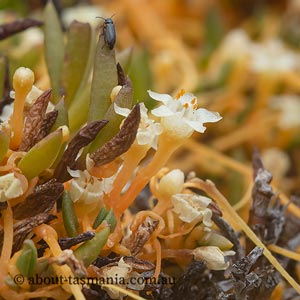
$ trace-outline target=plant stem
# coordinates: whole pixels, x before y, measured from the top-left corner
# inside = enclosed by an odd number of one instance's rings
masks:
[[[121,197],[119,202],[116,203],[115,212],[117,214],[123,214],[124,210],[128,208],[137,196],[146,185],[149,181],[166,163],[170,157],[183,143],[185,139],[181,140],[170,138],[167,134],[162,134],[159,138],[158,149],[153,158],[151,162],[139,171],[137,175],[133,180],[129,188],[125,194]]]

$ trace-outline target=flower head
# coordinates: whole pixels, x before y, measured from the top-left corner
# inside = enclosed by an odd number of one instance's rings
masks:
[[[296,54],[286,48],[283,43],[279,40],[273,39],[275,40],[270,40],[262,44],[257,44],[253,43],[251,47],[251,69],[256,72],[277,72],[283,72],[292,71],[299,68],[299,64],[300,60]]]
[[[208,269],[213,270],[224,270],[228,268],[229,264],[229,262],[225,262],[225,258],[223,258],[227,255],[233,255],[236,253],[233,251],[222,252],[218,247],[214,246],[206,246],[204,247],[199,247],[193,250],[193,253],[195,260],[204,260],[206,263]]]
[[[192,134],[194,130],[198,132],[203,133],[206,128],[203,124],[210,122],[216,122],[223,118],[216,112],[212,112],[207,110],[203,108],[198,108],[198,101],[196,97],[190,93],[186,93],[182,89],[176,96],[175,98],[167,94],[160,94],[152,91],[148,91],[150,97],[158,101],[162,102],[162,105],[152,110],[152,114],[158,117],[161,117],[161,123],[165,131],[172,136],[179,138],[183,138],[188,137]]]
[[[193,221],[199,217],[202,217],[202,221],[205,226],[210,227],[212,226],[211,222],[212,212],[208,206],[212,200],[206,197],[198,195],[192,194],[177,194],[172,196],[172,201],[174,206],[173,211],[179,215],[179,219],[185,222],[189,223]]]
[[[230,31],[224,39],[222,43],[219,51],[221,58],[225,61],[234,59],[234,60],[245,57],[249,56],[250,52],[251,41],[248,35],[244,30],[240,29],[237,29]]]
[[[300,111],[300,97],[295,95],[285,94],[287,95],[283,95],[272,97],[271,102],[271,107],[276,108],[274,109],[279,109],[281,113],[280,115],[278,124],[280,128],[285,129],[289,129],[300,126],[300,121],[299,117]]]
[[[75,178],[71,179],[70,194],[73,202],[82,202],[86,204],[90,204],[103,199],[103,196],[111,191],[113,182],[115,175],[112,176],[112,177],[100,179],[89,174],[87,170],[82,171],[76,170],[69,170],[70,175]]]
[[[4,202],[9,199],[15,198],[23,194],[23,192],[21,182],[13,173],[8,173],[8,174],[1,176],[0,177],[0,202]]]
[[[119,261],[117,266],[104,267],[104,274],[103,274],[105,278],[109,278],[114,280],[114,284],[120,286],[122,289],[127,287],[133,290],[143,290],[145,286],[143,280],[139,281],[138,278],[142,277],[137,271],[133,271],[133,267],[125,262],[123,256]],[[112,299],[123,299],[124,295],[123,293],[107,287],[104,288]],[[136,279],[133,281],[130,279],[132,278]]]
[[[155,123],[154,120],[153,120],[149,118],[147,113],[147,109],[144,104],[145,103],[140,103],[140,106],[141,118],[136,138],[139,145],[148,145],[153,148],[157,150],[157,141],[158,135],[160,135],[162,131],[162,127],[161,127],[160,123]],[[118,105],[114,103],[114,108],[116,113],[123,116],[127,117],[130,113],[130,109],[126,108],[119,107]]]

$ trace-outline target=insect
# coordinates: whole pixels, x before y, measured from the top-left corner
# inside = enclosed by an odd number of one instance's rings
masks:
[[[97,17],[104,20],[103,28],[103,32],[105,40],[109,48],[110,49],[112,50],[115,44],[116,40],[116,34],[115,27],[114,23],[112,19],[113,16],[109,18]]]

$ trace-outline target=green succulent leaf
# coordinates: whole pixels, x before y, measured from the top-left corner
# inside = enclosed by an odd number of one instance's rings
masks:
[[[231,249],[233,246],[232,242],[225,237],[217,233],[213,232],[210,233],[199,241],[199,245],[204,246],[215,246],[219,247],[222,251],[226,251]]]
[[[59,100],[59,91],[61,83],[61,77],[63,65],[64,57],[64,37],[56,10],[52,2],[53,1],[49,1],[45,8],[44,15],[44,19],[45,27],[44,25],[45,39],[45,55],[48,71],[50,77],[51,85],[53,92],[53,99],[55,103]]]
[[[69,117],[69,127],[71,134],[77,131],[83,124],[87,122],[89,108],[89,104],[90,94],[91,85],[89,82],[88,84],[76,94],[75,98],[72,102],[70,108],[68,109]]]
[[[96,138],[91,145],[89,149],[91,153],[95,151],[102,146],[111,139],[118,133],[120,129],[120,125],[124,117],[121,116],[115,113],[113,104],[111,104],[104,117],[104,119],[109,121],[105,128],[101,132]],[[129,78],[127,78],[126,83],[121,89],[115,99],[114,103],[121,107],[127,108],[131,108],[133,99],[133,89],[132,84]]]
[[[93,229],[96,229],[102,222],[105,218],[107,214],[107,211],[105,207],[102,207],[100,211],[95,219],[95,220],[93,224]]]
[[[0,131],[0,163],[1,163],[8,150],[9,146],[9,136],[5,133],[2,131]]]
[[[110,49],[105,42],[103,34],[99,34],[99,39],[96,50],[91,91],[90,102],[89,115],[88,120],[92,121],[104,119],[106,113],[111,104],[110,94],[112,90],[118,83],[116,62],[115,59],[115,51]]]
[[[18,167],[27,178],[27,179],[31,179],[39,174],[43,171],[51,166],[55,160],[59,153],[62,143],[63,138],[61,129],[50,134],[43,139],[30,149],[20,161],[18,164]]]
[[[2,98],[4,90],[5,73],[6,66],[5,59],[4,57],[0,57],[0,98]]]
[[[108,212],[105,218],[105,220],[108,224],[110,227],[111,232],[113,232],[116,226],[117,222],[113,209],[111,208]]]
[[[56,104],[55,108],[58,112],[58,114],[55,122],[51,129],[51,131],[54,131],[61,126],[67,125],[65,126],[68,126],[69,125],[68,112],[64,98],[63,98]]]
[[[77,217],[75,211],[73,202],[68,191],[64,191],[62,199],[62,214],[63,218],[64,226],[69,237],[76,237],[78,234],[77,230],[78,226],[78,222]]]
[[[62,78],[63,85],[65,93],[65,99],[67,107],[69,107],[75,96],[80,86],[85,74],[85,70],[88,64],[89,57],[90,53],[91,43],[92,31],[91,27],[89,23],[82,23],[75,21],[73,21],[70,26],[68,31],[67,38],[67,43],[65,51],[64,65],[63,69]]]
[[[110,227],[105,227],[100,231],[96,233],[94,237],[90,240],[86,242],[76,249],[74,252],[75,257],[83,262],[86,267],[90,265],[98,256],[105,244],[109,236],[110,232]]]
[[[21,254],[18,258],[16,264],[19,270],[22,275],[27,277],[32,276],[37,264],[37,250],[33,241],[28,239],[29,240],[25,240],[23,244],[23,248]]]

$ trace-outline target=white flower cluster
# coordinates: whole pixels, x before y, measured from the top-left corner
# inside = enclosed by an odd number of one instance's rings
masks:
[[[167,94],[160,94],[155,92],[147,91],[152,99],[162,102],[162,105],[152,110],[152,114],[161,118],[161,123],[164,130],[169,135],[175,138],[179,139],[188,137],[192,134],[194,130],[203,134],[206,128],[203,123],[216,122],[222,119],[219,113],[210,111],[203,108],[198,108],[198,99],[191,93],[187,93],[182,89],[176,96],[175,98]]]
[[[253,42],[244,30],[239,29],[229,32],[223,41],[218,52],[219,58],[224,61],[232,60],[234,61],[240,58],[244,58],[248,59],[250,70],[257,73],[266,72],[286,72],[295,70],[300,68],[300,60],[299,56],[285,46],[281,40],[277,39],[272,39],[257,43]]]
[[[4,202],[8,200],[9,199],[15,198],[23,194],[23,192],[21,182],[17,177],[15,177],[14,173],[8,173],[8,174],[0,176],[0,202]]]
[[[74,171],[69,169],[68,171],[73,178],[71,181],[70,191],[70,195],[73,202],[81,202],[86,204],[90,204],[98,201],[102,201],[104,195],[110,192],[112,188],[114,179],[116,175],[111,176],[113,177],[99,179],[93,176],[86,170],[82,171],[78,170]]]
[[[126,288],[126,287],[130,289],[140,291],[144,289],[145,285],[145,283],[138,284],[141,282],[137,279],[143,276],[138,273],[139,272],[134,271],[132,266],[126,263],[122,257],[119,261],[117,266],[106,267],[103,272],[104,278],[116,279],[115,280],[117,281],[113,283],[119,286],[122,288]],[[103,287],[107,292],[112,299],[123,299],[126,295],[121,292],[114,289],[112,289],[108,287]],[[134,280],[135,284],[130,280],[132,278],[136,279]],[[143,280],[140,281],[143,282]]]
[[[145,103],[140,103],[140,105],[141,119],[136,138],[139,145],[148,145],[153,148],[157,150],[157,141],[158,135],[160,135],[162,131],[162,128],[160,124],[149,118],[147,113],[147,109],[144,104]],[[124,108],[120,107],[114,103],[114,108],[116,113],[125,117],[129,115],[130,111],[128,108]]]
[[[193,194],[177,194],[172,196],[172,202],[174,207],[173,211],[178,214],[180,219],[185,222],[189,223],[200,217],[203,223],[207,227],[211,227],[212,225],[211,221],[212,213],[211,209],[208,206],[212,200],[204,196]]]

